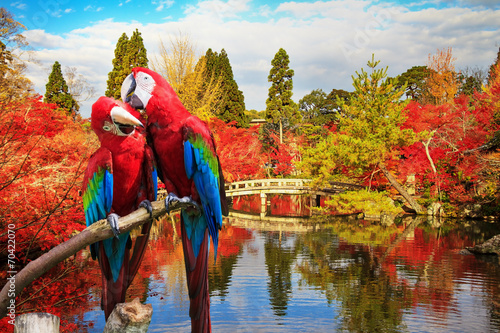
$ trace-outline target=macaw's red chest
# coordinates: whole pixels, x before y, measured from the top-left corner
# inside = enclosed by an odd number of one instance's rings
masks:
[[[173,192],[179,196],[187,196],[191,195],[196,201],[197,193],[193,193],[194,186],[192,180],[187,179],[184,162],[184,141],[182,131],[182,126],[178,123],[165,126],[161,126],[156,122],[148,123],[148,131],[152,140],[152,147],[155,152],[158,166],[161,170],[162,180],[165,184],[168,192]]]
[[[143,175],[144,149],[144,142],[125,140],[120,145],[113,147],[114,152],[113,155],[113,199],[112,211],[121,216],[127,215],[136,209],[139,203],[138,195],[141,191],[141,183]]]

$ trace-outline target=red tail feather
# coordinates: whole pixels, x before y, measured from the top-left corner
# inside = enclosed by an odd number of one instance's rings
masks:
[[[186,234],[184,227],[184,222],[181,217],[182,239],[187,278],[188,290],[190,301],[190,309],[189,314],[191,318],[192,332],[211,332],[210,309],[210,304],[208,284],[208,248],[209,244],[208,229],[205,230],[204,240],[201,244],[197,259],[194,255],[191,243]]]
[[[99,262],[102,273],[102,282],[103,288],[102,293],[101,306],[105,313],[105,319],[107,320],[114,308],[116,304],[125,302],[125,297],[128,286],[129,274],[129,252],[127,249],[125,252],[124,262],[121,268],[117,281],[113,282],[110,266],[104,250],[103,243],[99,241]]]

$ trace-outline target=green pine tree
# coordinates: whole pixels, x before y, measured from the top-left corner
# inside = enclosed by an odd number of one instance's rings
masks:
[[[245,113],[245,106],[243,93],[238,89],[238,85],[234,79],[232,69],[226,52],[223,48],[220,53],[214,52],[210,49],[208,49],[204,57],[206,60],[204,79],[207,85],[212,82],[214,77],[221,79],[221,100],[218,104],[218,109],[216,113],[218,118],[226,122],[236,121],[238,127],[248,127],[249,121],[248,117]]]
[[[136,29],[129,40],[128,36],[124,32],[120,38],[119,37],[115,50],[115,58],[112,60],[113,68],[108,74],[107,88],[105,95],[116,99],[120,99],[120,92],[122,83],[126,77],[130,74],[132,68],[137,67],[148,67],[147,52],[144,46],[142,37],[140,32]]]
[[[121,85],[127,74],[124,77],[125,72],[124,65],[124,59],[126,54],[128,41],[129,41],[128,36],[124,32],[118,40],[114,53],[115,57],[112,61],[113,67],[112,71],[108,73],[107,89],[105,95],[109,97],[120,98],[120,93]]]
[[[124,61],[126,66],[128,66],[128,71],[135,67],[143,67],[147,68],[148,66],[147,52],[144,46],[143,39],[140,32],[136,29],[133,33],[127,45],[127,49],[126,54]]]
[[[72,96],[69,91],[68,86],[62,74],[61,66],[57,60],[53,66],[52,71],[49,76],[49,80],[46,86],[46,91],[45,93],[44,102],[57,104],[61,108],[65,110],[68,114],[72,114],[74,116],[78,115],[79,106],[75,99]]]
[[[273,83],[269,89],[268,98],[266,102],[266,119],[271,122],[279,124],[280,134],[280,143],[283,143],[283,123],[288,122],[291,124],[297,123],[300,119],[300,113],[296,104],[291,98],[292,96],[293,82],[292,78],[294,74],[293,70],[289,68],[289,59],[288,55],[284,49],[280,48],[271,63],[272,67],[268,77],[268,81]]]
[[[249,120],[245,113],[245,106],[243,93],[238,89],[238,85],[234,79],[232,70],[226,51],[222,48],[219,58],[219,64],[222,77],[223,97],[219,114],[219,118],[226,122],[235,121],[237,122],[237,126],[242,127],[248,127]]]
[[[331,136],[331,147],[336,151],[333,155],[337,156],[344,165],[360,172],[371,170],[376,166],[380,169],[394,188],[404,197],[417,213],[421,212],[422,208],[407,192],[385,165],[386,160],[397,159],[397,155],[394,153],[397,147],[409,145],[416,141],[415,133],[409,129],[402,129],[402,125],[406,119],[403,111],[409,100],[400,101],[406,89],[406,85],[398,87],[394,85],[393,79],[387,78],[387,67],[383,69],[375,69],[380,62],[375,60],[373,55],[372,60],[367,63],[370,73],[361,68],[361,73],[356,72],[357,76],[353,76],[353,85],[355,90],[351,95],[349,103],[339,100],[341,108],[345,111],[343,115],[339,120],[338,132]]]
[[[489,85],[491,81],[492,83],[497,74],[500,74],[495,72],[495,67],[500,61],[500,47],[499,50],[497,54],[497,57],[495,61],[490,67],[487,80],[487,81]]]

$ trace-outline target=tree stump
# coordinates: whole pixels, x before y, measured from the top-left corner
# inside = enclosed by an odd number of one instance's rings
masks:
[[[35,312],[37,313],[28,313],[20,315],[15,318],[15,324],[14,333],[31,333],[35,332],[40,333],[59,333],[60,323],[59,317],[48,313]]]
[[[103,333],[138,333],[147,332],[151,319],[153,310],[151,304],[141,304],[138,297],[130,302],[117,304],[109,317],[104,329]]]

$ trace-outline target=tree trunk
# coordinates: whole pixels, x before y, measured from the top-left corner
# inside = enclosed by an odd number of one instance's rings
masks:
[[[279,123],[280,125],[280,144],[284,143],[283,142],[283,131],[282,126],[283,128],[282,123],[282,121],[281,118]]]
[[[20,315],[15,318],[15,324],[14,333],[30,333],[34,332],[43,333],[59,333],[60,329],[60,317],[47,313],[36,312],[34,313],[28,313]]]
[[[437,189],[440,202],[441,200],[440,181],[437,176],[437,170],[435,166],[432,158],[430,155],[429,146],[433,136],[436,131],[435,129],[434,131],[432,131],[430,136],[427,142],[422,142],[425,148],[426,155],[433,171],[435,179],[437,185]]]
[[[378,165],[380,169],[384,174],[389,181],[392,186],[397,190],[410,205],[416,212],[417,214],[421,214],[423,213],[423,209],[422,208],[416,201],[405,189],[388,170],[383,163],[380,162]]]
[[[153,310],[151,304],[141,304],[138,297],[130,302],[117,304],[108,319],[104,328],[103,333],[136,333],[147,332],[152,316]]]

